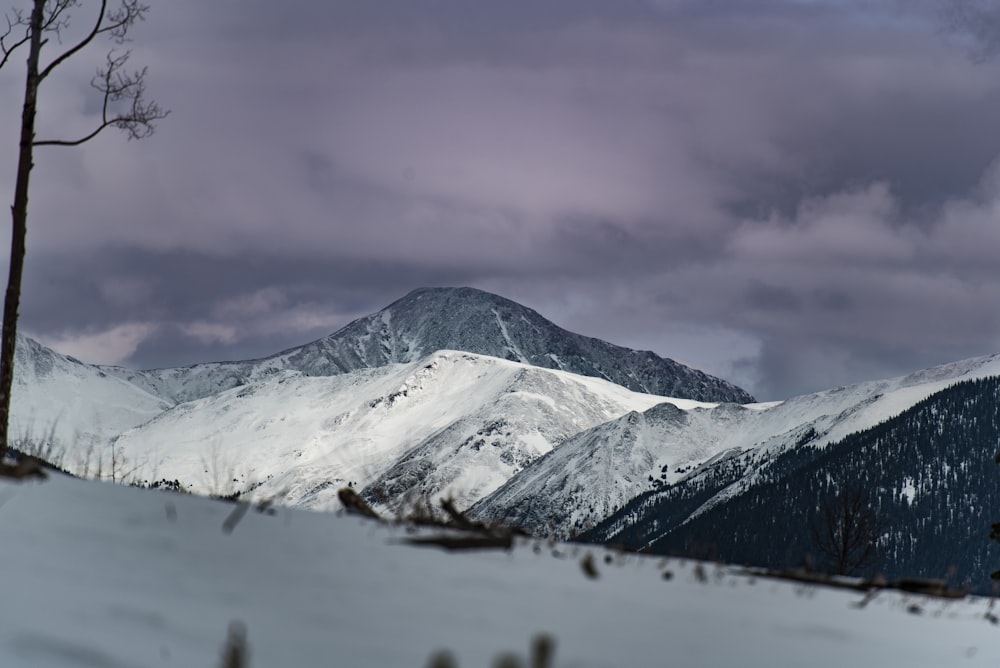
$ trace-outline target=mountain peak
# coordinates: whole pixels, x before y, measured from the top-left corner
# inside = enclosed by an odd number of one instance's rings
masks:
[[[239,386],[289,368],[309,376],[331,376],[393,364],[409,364],[440,350],[456,350],[607,380],[636,392],[709,402],[750,403],[754,397],[735,385],[647,351],[632,350],[564,330],[535,311],[499,295],[469,287],[426,287],[416,289],[379,311],[356,320],[323,338],[263,359],[197,365],[180,369],[164,369],[136,372],[120,369],[105,369],[157,395],[176,402],[201,398],[227,388]]]
[[[444,286],[440,287],[428,286],[414,289],[398,301],[404,301],[410,299],[420,299],[426,297],[432,297],[456,295],[464,298],[475,297],[482,299],[494,299],[506,301],[511,301],[497,295],[479,289],[466,286],[458,286],[452,287]]]
[[[543,319],[536,311],[502,296],[472,287],[423,287],[414,290],[380,311],[379,313],[396,311],[412,308],[435,308],[447,313],[465,310],[478,311],[494,307],[516,312],[526,312]]]
[[[727,382],[647,351],[635,351],[562,329],[533,310],[501,296],[469,287],[428,287],[416,289],[378,312],[355,321],[328,337],[284,354],[295,367],[309,374],[322,375],[393,363],[409,363],[437,350],[459,350],[605,379],[635,391],[704,401],[745,403],[754,401],[750,394]]]

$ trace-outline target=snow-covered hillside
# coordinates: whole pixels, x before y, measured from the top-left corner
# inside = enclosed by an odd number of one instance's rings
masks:
[[[643,413],[665,398],[633,392],[595,376],[603,375],[641,387],[681,382],[688,394],[733,394],[707,376],[676,371],[669,361],[565,332],[530,310],[491,294],[465,288],[418,290],[380,312],[357,321],[329,337],[263,360],[212,364],[147,372],[85,365],[25,339],[19,349],[14,404],[14,434],[53,434],[70,449],[66,463],[73,471],[92,446],[113,438],[117,472],[143,480],[176,479],[197,492],[223,494],[242,491],[316,509],[328,508],[341,483],[356,484],[368,498],[391,508],[410,500],[451,493],[463,508],[479,501],[475,514],[565,536],[595,525],[641,493],[688,480],[733,457],[747,474],[713,495],[697,513],[748,489],[768,455],[804,444],[823,445],[883,421],[956,380],[1000,374],[1000,355],[973,359],[890,380],[864,383],[770,404],[719,404],[670,399],[677,408],[662,407]],[[491,357],[468,352],[434,353],[445,340],[486,351]],[[541,368],[546,365],[575,370],[583,375]]]
[[[200,498],[55,477],[41,483],[15,484],[0,480],[0,557],[6,575],[0,615],[0,665],[42,668],[99,667],[220,666],[226,632],[234,623],[245,629],[250,667],[335,665],[421,668],[445,650],[460,668],[495,665],[499,654],[526,655],[531,638],[543,633],[555,640],[554,668],[601,668],[643,666],[742,668],[749,666],[839,668],[845,665],[923,668],[996,666],[1000,661],[999,628],[989,622],[990,600],[945,601],[885,592],[859,608],[862,594],[737,576],[728,568],[632,555],[617,555],[594,549],[599,579],[586,579],[579,565],[585,549],[520,541],[511,552],[449,553],[406,545],[407,531],[353,518],[281,509],[273,516],[250,511],[228,534],[221,528],[236,506]]]
[[[223,494],[253,488],[253,496],[321,510],[336,504],[336,489],[349,483],[364,488],[389,507],[410,494],[422,496],[453,495],[461,508],[471,504],[571,435],[634,410],[643,410],[666,399],[629,391],[610,382],[462,352],[443,351],[411,364],[393,365],[324,377],[285,371],[216,395],[181,404],[121,436],[115,444],[142,480],[175,479],[196,492]]]
[[[505,519],[519,525],[565,537],[586,530],[608,516],[638,494],[699,475],[702,470],[723,458],[738,456],[746,461],[747,475],[703,503],[698,512],[744,491],[755,479],[755,461],[789,448],[804,445],[822,446],[891,418],[919,401],[957,381],[1000,374],[1000,354],[944,365],[894,379],[865,383],[798,397],[779,403],[742,406],[727,404],[678,410],[668,406],[657,406],[641,414],[630,414],[577,435],[520,473],[475,507],[472,514],[482,519]]]
[[[57,353],[26,337],[19,336],[15,353],[15,375],[12,396],[10,433],[15,440],[26,439],[36,441],[54,437],[59,447],[66,447],[72,450],[65,464],[74,468],[76,455],[82,456],[91,446],[100,447],[116,434],[145,422],[169,408],[171,404],[122,379],[105,373],[96,367]]]
[[[624,545],[655,554],[698,553],[733,562],[785,570],[810,563],[819,568],[835,567],[823,552],[809,527],[829,526],[826,513],[846,493],[872,512],[880,528],[869,562],[857,566],[859,574],[895,579],[905,577],[946,578],[951,584],[986,594],[994,592],[996,582],[990,576],[1000,564],[1000,546],[987,538],[1000,502],[1000,473],[994,460],[1000,438],[1000,376],[953,383],[889,420],[822,447],[801,446],[770,454],[752,450],[705,467],[679,483],[640,495],[584,536],[586,540]],[[739,487],[739,492],[727,500],[724,493]]]
[[[741,430],[761,409],[758,405],[678,406],[664,402],[643,412],[633,412],[578,434],[510,480],[471,510],[472,515],[485,521],[506,521],[533,531],[565,538],[587,530],[643,491],[678,479],[691,469],[738,445],[745,436]]]
[[[14,404],[14,432],[38,439],[52,434],[67,453],[62,463],[74,472],[92,475],[97,471],[148,480],[177,479],[196,491],[226,494],[255,487],[255,493],[314,508],[326,507],[336,486],[345,481],[365,487],[365,494],[392,507],[400,497],[427,496],[446,490],[462,505],[473,503],[571,435],[633,410],[643,410],[663,399],[644,392],[662,390],[674,396],[746,401],[752,397],[730,384],[651,353],[626,349],[565,331],[531,310],[499,296],[468,288],[418,289],[386,308],[320,340],[262,359],[147,371],[85,365],[24,338],[19,346]],[[515,369],[481,361],[453,372],[427,390],[411,386],[434,372],[401,366],[427,364],[424,359],[445,348],[469,353],[465,360],[493,358],[519,363],[517,378],[506,378],[503,393],[481,378],[484,367]],[[528,369],[545,369],[563,373],[538,374]]]
[[[610,380],[634,391],[708,401],[752,402],[752,396],[730,383],[649,352],[628,349],[563,330],[534,311],[502,297],[471,288],[425,288],[414,291],[379,312],[357,320],[325,338],[258,360],[204,364],[182,368],[140,371],[107,366],[103,369],[164,398],[176,402],[201,398],[290,369],[308,376],[328,376],[390,364],[414,362],[438,350],[458,350]]]

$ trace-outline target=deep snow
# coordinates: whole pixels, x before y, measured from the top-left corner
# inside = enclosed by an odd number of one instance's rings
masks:
[[[585,578],[578,563],[586,547],[548,545],[525,542],[512,551],[454,554],[402,544],[408,532],[352,517],[280,508],[273,516],[250,511],[229,535],[220,528],[235,506],[198,497],[141,490],[56,476],[42,483],[0,483],[0,560],[5,578],[0,604],[0,665],[50,667],[217,666],[228,625],[237,619],[247,626],[252,666],[366,666],[419,668],[439,649],[449,649],[462,667],[488,666],[500,652],[525,653],[531,637],[544,631],[555,638],[557,667],[638,666],[908,666],[993,666],[1000,662],[1000,628],[984,619],[990,601],[974,598],[953,603],[883,592],[863,610],[855,607],[859,594],[735,576],[729,569],[708,565],[706,582],[698,580],[694,563],[618,554],[606,565],[603,551],[594,551],[600,578]]]
[[[114,435],[143,423],[171,407],[171,403],[155,396],[124,380],[107,374],[96,367],[57,353],[26,337],[18,336],[16,349],[14,385],[12,395],[10,432],[13,438],[39,441],[51,437],[59,444],[73,444],[73,451],[65,465],[74,466],[90,447],[101,447]]]
[[[273,498],[285,504],[323,510],[337,507],[336,489],[351,481],[359,487],[382,482],[388,506],[412,487],[422,495],[453,495],[462,509],[491,492],[533,460],[580,431],[637,409],[643,410],[668,399],[634,392],[604,380],[459,351],[440,351],[410,364],[393,364],[332,376],[307,376],[295,371],[282,371],[255,382],[174,407],[145,424],[121,435],[115,444],[140,480],[176,479],[194,492],[224,494],[253,487],[255,498]],[[690,400],[670,400],[683,407],[703,405]]]

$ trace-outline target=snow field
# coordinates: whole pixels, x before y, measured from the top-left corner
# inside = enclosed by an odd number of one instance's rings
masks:
[[[459,442],[501,416],[512,425],[511,446],[522,448],[532,459],[550,450],[559,440],[635,408],[645,409],[665,399],[630,391],[609,382],[468,353],[441,351],[414,363],[325,377],[312,377],[286,370],[260,381],[180,405],[121,435],[116,443],[136,469],[139,480],[176,479],[194,492],[219,494],[236,490],[215,489],[217,479],[245,490],[248,483],[260,483],[255,495],[322,510],[336,508],[335,496],[322,487],[332,481],[351,481],[362,487],[377,478],[401,457],[448,428],[466,423],[434,459],[435,466],[446,464]],[[499,460],[499,454],[487,449],[477,460],[478,472],[467,469],[444,494],[480,490],[467,504],[490,492],[516,472]]]
[[[344,665],[421,668],[437,650],[448,649],[462,667],[488,666],[500,652],[526,653],[531,637],[546,632],[556,640],[556,667],[642,666],[985,666],[1000,663],[1000,628],[983,618],[991,602],[976,597],[956,603],[883,592],[862,610],[855,607],[859,594],[734,575],[730,568],[593,550],[599,579],[586,578],[578,563],[588,547],[523,541],[511,552],[450,553],[405,545],[408,531],[350,517],[281,508],[272,516],[250,510],[228,535],[220,528],[236,506],[197,497],[128,488],[55,476],[42,483],[0,483],[0,564],[6,577],[0,608],[0,665],[50,667],[217,666],[229,623],[237,619],[246,625],[253,667]]]

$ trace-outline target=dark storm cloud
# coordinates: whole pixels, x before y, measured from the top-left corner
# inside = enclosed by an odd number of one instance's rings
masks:
[[[795,395],[816,391],[809,378],[816,375],[823,375],[827,380],[827,390],[856,382],[859,378],[878,379],[898,375],[900,369],[920,369],[935,363],[946,363],[956,360],[954,349],[922,349],[918,351],[891,345],[852,349],[826,343],[804,341],[800,338],[786,339],[776,337],[765,340],[757,358],[747,361],[746,373],[751,374],[765,372],[758,377],[759,393],[771,396]]]
[[[970,52],[976,59],[985,60],[1000,54],[1000,7],[989,0],[945,0],[940,7],[946,25],[953,33],[969,36],[970,40]]]
[[[770,285],[753,280],[743,295],[743,302],[747,307],[765,312],[779,311],[801,312],[802,306],[799,297],[792,291],[782,287]]]
[[[108,322],[127,324],[142,333],[130,355],[141,366],[175,365],[180,354],[194,362],[267,355],[289,345],[288,331],[297,332],[296,344],[324,335],[371,311],[371,304],[388,304],[415,286],[465,284],[478,276],[474,272],[373,259],[347,258],[334,261],[318,255],[281,259],[262,253],[228,258],[188,251],[158,252],[115,249],[84,257],[48,257],[46,270],[29,269],[22,317],[38,332],[59,340],[65,332],[80,331],[84,337],[106,330]]]
[[[475,284],[521,301],[573,330],[665,354],[745,383],[765,398],[911,370],[919,366],[1000,349],[994,305],[1000,297],[998,256],[1000,63],[968,57],[990,51],[989,4],[971,1],[607,0],[484,3],[462,0],[174,2],[156,3],[133,42],[135,63],[149,65],[149,92],[174,112],[149,141],[131,142],[109,135],[82,149],[39,152],[34,176],[23,322],[27,330],[83,358],[150,366],[265,354],[320,336],[423,285]],[[97,104],[86,87],[96,62],[74,61],[42,91],[40,134],[75,135],[92,125]],[[0,75],[1,127],[16,128],[18,80],[7,67]],[[0,133],[0,155],[12,155],[16,134]],[[14,165],[2,161],[0,182],[11,182]]]

